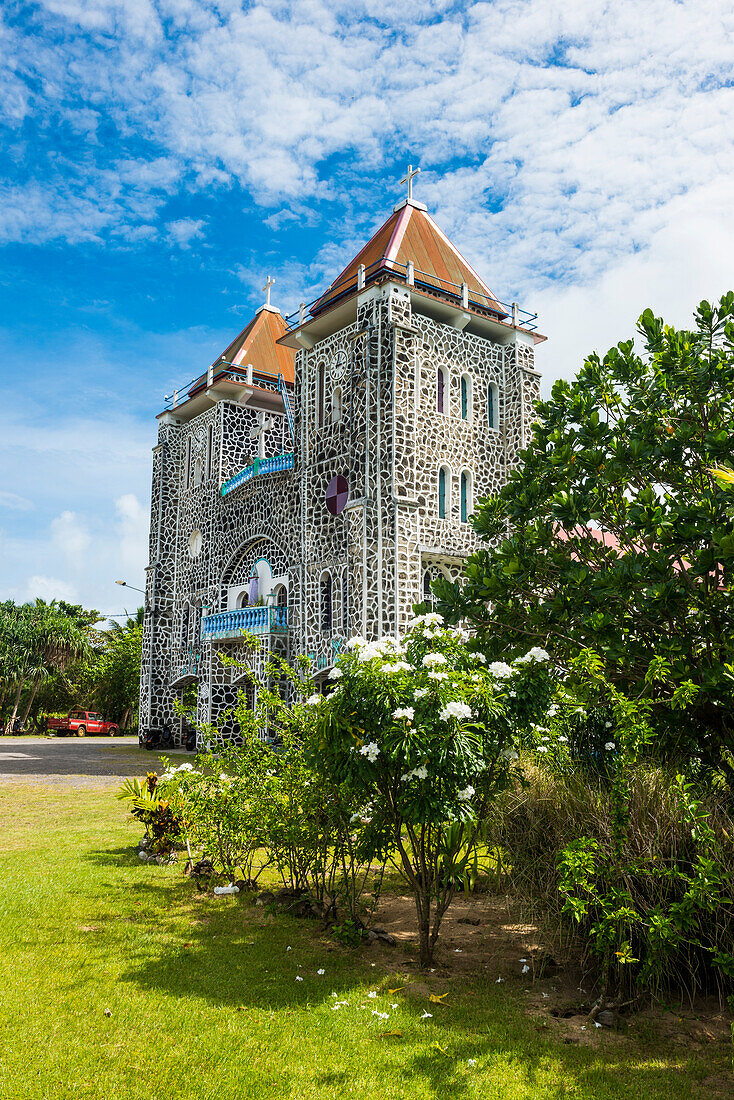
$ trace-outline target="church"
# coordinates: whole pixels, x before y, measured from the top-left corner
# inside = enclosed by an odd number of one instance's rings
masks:
[[[266,654],[308,655],[316,679],[326,678],[346,640],[357,633],[370,640],[403,632],[414,604],[430,598],[430,583],[440,574],[455,579],[478,542],[470,523],[475,502],[501,488],[527,439],[540,391],[533,346],[545,338],[536,331],[535,316],[501,302],[452,244],[413,193],[414,169],[403,178],[408,193],[370,240],[314,302],[286,318],[271,302],[272,279],[267,279],[264,304],[218,359],[182,390],[175,391],[161,414],[153,460],[150,534],[140,698],[140,732],[171,729],[180,741],[186,732],[173,704],[196,685],[198,723],[212,723],[222,740],[238,737],[230,710],[243,690],[252,705]],[[258,636],[257,652],[242,647],[243,630]],[[222,653],[235,657],[252,671],[219,660]]]

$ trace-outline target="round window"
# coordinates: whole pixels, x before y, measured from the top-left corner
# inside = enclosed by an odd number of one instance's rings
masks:
[[[196,529],[191,532],[188,542],[188,550],[189,554],[192,559],[198,557],[201,552],[203,544],[203,540],[201,532],[197,529]]]

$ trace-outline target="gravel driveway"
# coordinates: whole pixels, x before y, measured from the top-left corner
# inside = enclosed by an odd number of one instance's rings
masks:
[[[151,770],[160,770],[160,753],[139,748],[137,737],[93,738],[0,737],[0,783],[16,782],[31,782],[54,786],[95,787],[103,786],[116,787],[123,778],[142,775]],[[191,756],[181,750],[171,750],[165,754]]]

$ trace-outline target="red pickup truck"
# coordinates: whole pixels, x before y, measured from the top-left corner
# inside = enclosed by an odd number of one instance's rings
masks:
[[[81,737],[88,735],[105,735],[114,736],[118,731],[117,723],[105,721],[101,714],[80,710],[73,710],[64,718],[48,718],[47,723],[48,732],[55,731],[58,736],[71,735]]]

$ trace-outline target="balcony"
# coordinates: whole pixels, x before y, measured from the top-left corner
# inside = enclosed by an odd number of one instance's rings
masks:
[[[268,458],[258,458],[251,464],[222,484],[220,492],[222,497],[226,496],[236,488],[258,476],[286,471],[294,468],[294,453],[281,453],[281,454]]]
[[[288,609],[284,606],[271,607],[263,605],[222,612],[207,616],[202,620],[201,635],[202,640],[212,642],[227,640],[235,640],[241,637],[243,630],[255,635],[285,635],[288,631]]]
[[[178,656],[172,663],[170,686],[172,688],[180,688],[185,687],[198,680],[199,676],[199,663],[201,654],[197,652],[190,652]]]

